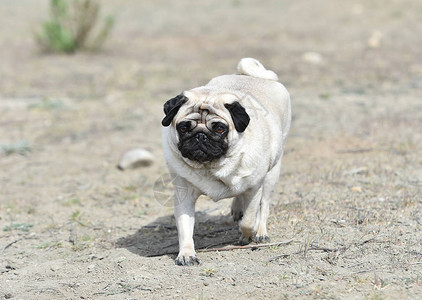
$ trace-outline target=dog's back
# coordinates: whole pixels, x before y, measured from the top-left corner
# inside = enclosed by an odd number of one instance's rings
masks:
[[[276,81],[277,76],[273,71],[267,70],[257,61],[253,59],[247,58],[240,61],[238,66],[238,70],[248,74],[224,75],[213,78],[204,88],[218,91],[224,94],[225,92],[235,95],[238,99],[237,101],[243,106],[250,117],[250,125],[255,128],[255,131],[245,131],[243,138],[248,144],[253,140],[260,140],[262,143],[253,143],[259,147],[265,147],[270,144],[272,156],[269,163],[271,168],[277,162],[282,155],[290,127],[291,119],[291,108],[289,92],[286,89],[280,82]],[[264,149],[256,149],[257,152],[262,151],[267,151]],[[263,122],[264,119],[271,122]]]
[[[237,69],[239,74],[235,75],[224,75],[213,78],[206,86],[210,88],[225,89],[235,94],[239,97],[239,101],[245,108],[248,113],[252,117],[268,117],[269,114],[274,123],[272,125],[281,129],[282,133],[283,144],[284,144],[290,127],[291,117],[291,111],[290,96],[287,90],[278,80],[278,76],[272,71],[267,69],[258,61],[252,58],[244,58],[240,60]]]

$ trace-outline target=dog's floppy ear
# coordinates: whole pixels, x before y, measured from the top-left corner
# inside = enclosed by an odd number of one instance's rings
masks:
[[[188,98],[181,94],[167,101],[164,105],[164,112],[166,116],[164,117],[162,121],[162,125],[166,127],[170,125],[173,119],[182,105],[187,102]]]
[[[235,127],[235,129],[239,132],[244,132],[249,123],[250,119],[250,118],[245,109],[239,102],[236,101],[230,104],[225,104],[225,106],[229,111],[234,123]]]

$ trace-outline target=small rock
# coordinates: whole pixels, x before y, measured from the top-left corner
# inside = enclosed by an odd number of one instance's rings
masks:
[[[344,172],[343,175],[347,175],[362,174],[368,174],[368,168],[364,167],[358,167],[360,168],[355,168]]]
[[[88,273],[92,272],[94,270],[95,266],[95,264],[92,264],[87,267],[88,269]]]
[[[368,40],[368,47],[374,49],[379,47],[380,46],[383,35],[380,31],[376,30],[372,33],[372,34]]]
[[[103,260],[105,257],[101,255],[96,254],[92,254],[88,257],[92,260]],[[109,234],[111,231],[112,230],[108,230]]]
[[[126,257],[124,256],[119,257],[117,259],[117,263],[121,263],[125,261],[126,259]]]
[[[362,191],[362,187],[358,186],[355,186],[350,189],[354,192],[361,193]]]
[[[123,153],[119,161],[119,163],[117,167],[119,170],[131,169],[135,169],[135,168],[148,166],[152,164],[154,160],[154,156],[148,151],[140,148],[137,148],[130,150]]]
[[[337,225],[343,227],[345,227],[346,223],[346,221],[342,219],[338,220],[337,219],[333,219],[330,221]]]
[[[320,53],[314,52],[307,52],[302,55],[302,60],[308,63],[312,64],[317,65],[322,63],[322,56]]]

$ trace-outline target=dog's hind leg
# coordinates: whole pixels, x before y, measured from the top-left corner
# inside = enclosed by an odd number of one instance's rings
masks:
[[[260,217],[256,219],[258,223],[255,237],[255,241],[258,243],[267,242],[271,242],[267,232],[267,221],[269,213],[269,209],[271,197],[275,186],[278,181],[281,169],[281,157],[278,162],[267,174],[264,180],[263,187],[262,195],[260,203],[259,216]]]
[[[235,222],[239,222],[243,217],[243,199],[239,196],[232,199],[231,214]]]
[[[259,220],[260,208],[260,204],[262,196],[262,186],[257,189],[249,190],[236,198],[240,200],[243,207],[243,216],[239,224],[240,229],[241,233],[240,242],[242,244],[246,244],[252,241],[256,231]]]

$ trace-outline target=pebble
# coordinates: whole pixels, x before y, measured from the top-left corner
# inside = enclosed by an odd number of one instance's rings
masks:
[[[124,256],[119,257],[117,259],[117,263],[119,264],[125,261],[126,259],[126,257]]]
[[[362,174],[368,174],[368,168],[366,167],[358,167],[360,168],[355,168],[347,171],[343,173],[343,175],[347,175]]]
[[[134,148],[136,149],[129,150],[125,152],[122,154],[117,167],[119,170],[134,169],[136,168],[150,166],[154,161],[154,156],[148,151],[144,149],[138,148]]]
[[[95,267],[95,264],[92,264],[87,267],[88,269],[88,273],[92,272]]]
[[[316,65],[321,64],[323,59],[321,54],[317,52],[305,52],[302,56],[302,60],[308,63]]]
[[[352,191],[357,193],[361,193],[362,191],[362,187],[358,186],[355,186],[351,188]]]
[[[369,39],[368,40],[368,47],[374,49],[380,47],[381,42],[383,35],[381,31],[375,30],[371,35]]]

